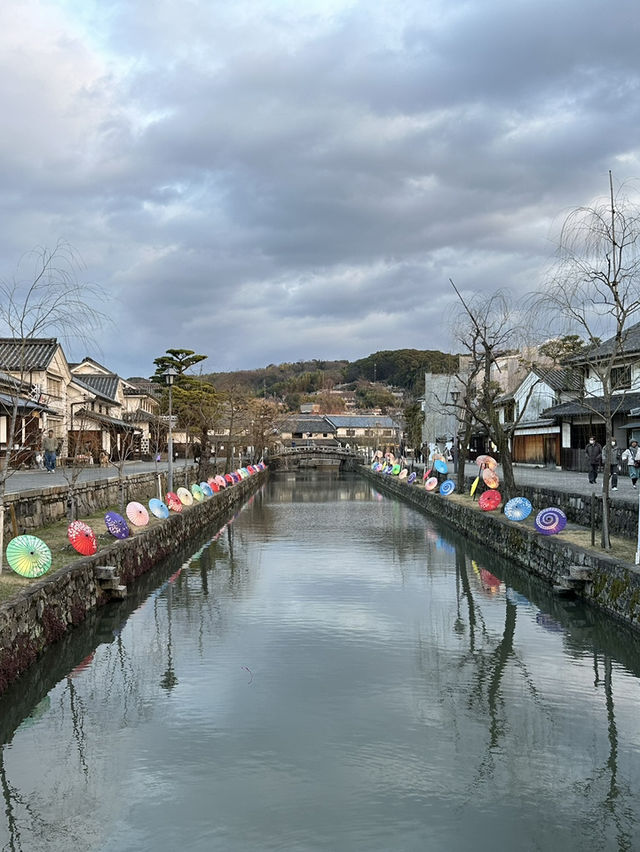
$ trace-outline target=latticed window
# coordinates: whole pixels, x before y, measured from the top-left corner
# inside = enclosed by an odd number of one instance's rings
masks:
[[[624,366],[612,368],[611,373],[611,386],[612,390],[627,389],[631,387],[631,369],[629,364]]]

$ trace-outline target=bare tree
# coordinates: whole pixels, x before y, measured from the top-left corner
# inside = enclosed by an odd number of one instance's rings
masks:
[[[106,315],[95,306],[105,299],[97,288],[81,281],[79,277],[83,267],[79,256],[70,244],[60,240],[53,249],[38,247],[23,257],[14,276],[9,280],[0,280],[0,324],[17,343],[19,355],[17,364],[12,371],[17,379],[7,431],[7,450],[0,465],[0,573],[2,566],[4,515],[4,501],[12,457],[11,443],[16,430],[21,390],[27,377],[27,347],[29,339],[53,333],[65,342],[76,340],[88,342],[92,335],[106,321]]]
[[[565,334],[577,333],[586,340],[589,347],[582,355],[573,357],[570,362],[586,366],[595,377],[595,382],[585,382],[583,391],[577,398],[591,415],[604,424],[607,447],[613,435],[613,420],[624,399],[623,387],[628,386],[625,376],[625,346],[631,322],[640,311],[640,209],[629,201],[622,189],[615,191],[611,172],[609,172],[609,195],[595,200],[590,206],[577,208],[564,220],[559,236],[556,266],[545,290],[533,299],[538,313],[549,324],[560,325]],[[603,517],[601,543],[603,548],[610,549],[609,519],[609,490],[611,453],[605,457],[603,484]]]
[[[502,466],[503,482],[503,495],[507,500],[516,493],[513,469],[512,444],[513,435],[523,416],[537,382],[532,383],[518,413],[511,420],[501,419],[499,400],[505,391],[500,380],[501,356],[519,346],[524,336],[518,318],[506,293],[498,291],[487,298],[477,298],[473,301],[465,300],[452,280],[452,286],[456,293],[467,317],[466,322],[458,324],[460,342],[466,350],[466,358],[460,359],[465,369],[458,372],[457,377],[463,389],[462,397],[454,404],[464,427],[464,441],[469,442],[473,422],[481,424],[497,448]],[[459,460],[459,486],[464,482],[464,464],[466,460],[466,444]],[[520,359],[523,370],[532,368],[532,362],[522,353]]]

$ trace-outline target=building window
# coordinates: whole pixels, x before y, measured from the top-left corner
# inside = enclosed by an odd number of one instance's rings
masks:
[[[631,369],[629,364],[625,366],[612,368],[611,373],[611,388],[613,391],[623,389],[629,389],[631,386]]]

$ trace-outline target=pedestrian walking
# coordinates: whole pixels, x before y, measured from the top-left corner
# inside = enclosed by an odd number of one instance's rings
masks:
[[[591,436],[585,450],[587,457],[589,466],[588,479],[591,484],[595,484],[597,481],[597,477],[600,465],[602,461],[602,447],[596,440],[594,436]]]
[[[621,459],[628,462],[628,473],[632,483],[633,489],[637,488],[637,482],[640,472],[640,448],[636,440],[632,440],[629,446],[622,454]]]
[[[44,464],[48,472],[53,473],[56,467],[56,459],[58,446],[58,442],[54,435],[53,430],[50,429],[42,441],[42,449],[44,453]]]
[[[620,447],[618,447],[616,439],[612,438],[609,445],[603,448],[603,460],[610,459],[610,482],[612,491],[616,491],[618,484],[618,474],[620,470],[620,465],[622,457],[622,451]]]

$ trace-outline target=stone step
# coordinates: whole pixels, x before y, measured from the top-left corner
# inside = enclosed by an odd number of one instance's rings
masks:
[[[586,566],[578,565],[569,565],[569,578],[572,580],[578,580],[582,582],[586,582],[592,580],[592,569]]]
[[[124,600],[127,596],[127,585],[119,585],[115,588],[109,590],[109,596],[111,600]]]
[[[115,577],[116,567],[112,566],[96,566],[94,569],[94,576],[99,580],[106,580]]]
[[[99,583],[101,590],[116,590],[120,588],[120,577],[114,577],[107,580],[100,580]]]

